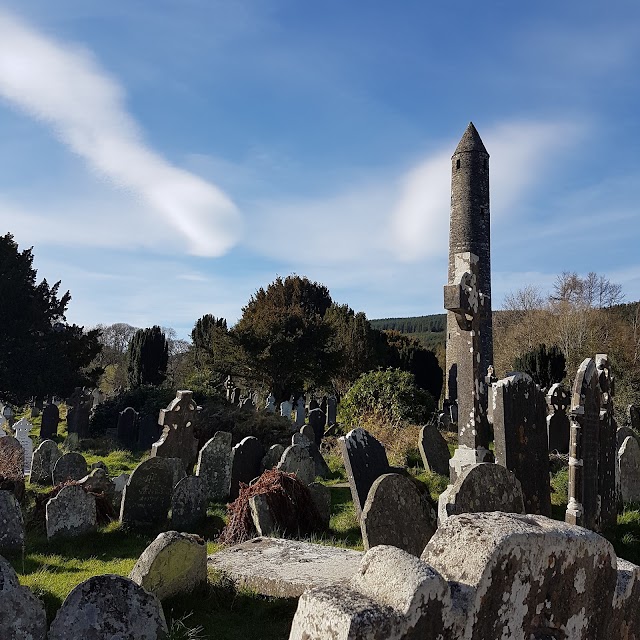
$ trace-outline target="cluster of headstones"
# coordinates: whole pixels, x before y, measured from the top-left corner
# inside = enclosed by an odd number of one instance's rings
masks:
[[[161,604],[166,599],[193,592],[207,582],[207,565],[206,544],[198,536],[170,531],[159,535],[141,555],[128,578],[115,575],[99,575],[82,582],[70,592],[58,611],[47,632],[46,614],[43,604],[28,588],[20,586],[15,572],[9,563],[0,556],[0,638],[29,638],[33,640],[74,640],[78,638],[135,638],[139,640],[160,640],[167,637],[168,629]]]

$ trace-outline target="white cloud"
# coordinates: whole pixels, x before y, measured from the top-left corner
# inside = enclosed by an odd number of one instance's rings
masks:
[[[59,139],[88,163],[90,167],[119,187],[129,191],[155,213],[156,223],[167,223],[185,239],[189,250],[193,255],[216,256],[225,253],[235,242],[239,233],[240,217],[236,206],[219,188],[195,175],[174,166],[146,145],[136,123],[126,110],[124,91],[117,81],[109,76],[87,50],[58,42],[40,33],[10,14],[0,11],[0,95],[20,110],[50,125]]]

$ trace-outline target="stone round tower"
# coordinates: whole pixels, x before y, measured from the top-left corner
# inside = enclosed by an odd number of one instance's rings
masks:
[[[478,256],[478,290],[487,297],[481,311],[480,328],[480,371],[482,376],[486,375],[488,367],[493,363],[493,348],[491,298],[490,236],[489,179],[489,155],[473,123],[469,123],[452,157],[451,203],[449,248],[448,283],[453,284],[455,277],[455,255],[464,252],[469,252]],[[447,317],[446,369],[446,398],[451,401],[457,399],[457,364],[459,360],[458,351],[468,347],[455,338],[458,334],[458,324],[454,313],[448,310]]]

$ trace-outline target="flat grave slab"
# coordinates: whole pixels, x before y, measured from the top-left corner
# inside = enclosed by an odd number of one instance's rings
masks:
[[[209,556],[208,561],[209,567],[221,571],[237,584],[254,590],[259,594],[277,597],[297,598],[306,590],[313,587],[324,587],[338,583],[344,583],[350,580],[358,570],[364,553],[357,551],[285,539],[259,537],[238,545],[223,549]]]

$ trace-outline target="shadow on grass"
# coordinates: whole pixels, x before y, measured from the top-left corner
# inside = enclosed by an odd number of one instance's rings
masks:
[[[361,531],[353,503],[350,489],[341,487],[331,487],[331,506],[330,535],[340,544],[349,547],[362,549],[362,540]]]

